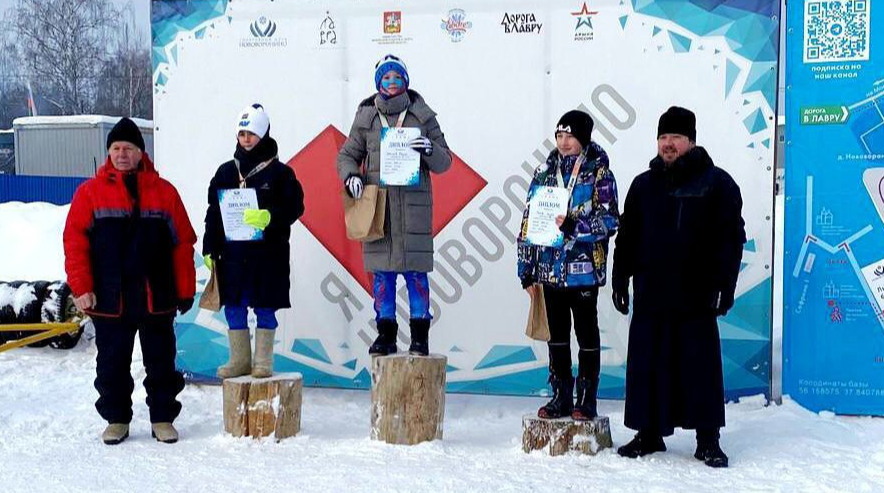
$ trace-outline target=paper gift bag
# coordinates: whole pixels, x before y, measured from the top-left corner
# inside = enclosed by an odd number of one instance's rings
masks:
[[[526,330],[526,335],[532,339],[545,342],[550,340],[550,331],[548,323],[547,314],[542,284],[535,284],[536,290],[536,294],[531,297],[531,301]]]
[[[212,266],[210,278],[205,289],[200,298],[198,307],[206,309],[215,312],[219,312],[221,308],[220,294],[215,265]]]
[[[382,189],[375,185],[367,185],[364,190],[362,196],[357,200],[349,196],[346,191],[342,192],[344,203],[346,231],[348,239],[364,242],[374,241],[384,237],[384,227],[386,203],[386,189]]]

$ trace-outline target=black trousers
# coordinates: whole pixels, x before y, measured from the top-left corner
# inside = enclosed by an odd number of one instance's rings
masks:
[[[130,370],[136,332],[139,337],[146,374],[143,384],[147,392],[146,402],[149,408],[151,423],[172,422],[180,414],[181,404],[175,397],[184,389],[184,377],[175,367],[176,345],[172,316],[149,316],[136,317],[125,315],[120,318],[93,317],[93,322],[96,330],[97,362],[97,374],[94,385],[100,395],[95,405],[101,417],[110,423],[129,423],[132,418],[132,393],[135,386]]]
[[[600,340],[597,308],[598,286],[559,288],[544,285],[544,295],[550,332],[549,348],[550,354],[550,370],[558,374],[570,374],[572,365],[570,346],[570,338],[573,313],[573,326],[579,349],[579,374],[584,375],[588,372],[598,373],[600,353]]]

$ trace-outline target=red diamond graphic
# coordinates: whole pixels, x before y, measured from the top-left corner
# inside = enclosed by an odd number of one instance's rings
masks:
[[[324,130],[286,163],[294,169],[305,191],[305,214],[300,220],[316,239],[329,251],[360,284],[367,293],[371,293],[369,275],[364,270],[361,243],[347,239],[344,221],[343,202],[341,196],[343,185],[338,177],[335,163],[339,151],[347,137],[330,124]],[[441,175],[431,174],[434,196],[433,219],[433,235],[435,236],[487,185],[487,181],[452,151],[452,167]]]

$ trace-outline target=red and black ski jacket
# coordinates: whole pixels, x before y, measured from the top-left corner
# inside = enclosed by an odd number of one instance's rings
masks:
[[[134,194],[126,187],[126,173],[117,170],[108,158],[95,177],[80,185],[73,197],[64,232],[65,265],[68,282],[75,297],[94,291],[97,303],[88,313],[99,316],[120,316],[124,313],[174,314],[180,300],[193,299],[195,292],[194,246],[196,236],[179,195],[173,185],[159,176],[146,152],[131,184]]]

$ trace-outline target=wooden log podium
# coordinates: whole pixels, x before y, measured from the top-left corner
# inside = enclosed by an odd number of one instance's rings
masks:
[[[372,358],[371,369],[372,382],[371,389],[371,439],[393,444],[402,444],[413,445],[421,442],[442,439],[444,411],[447,358],[442,355],[416,356],[405,353],[386,356],[376,356]]]
[[[608,416],[601,416],[589,421],[575,421],[570,418],[548,419],[539,418],[536,414],[523,415],[523,433],[522,444],[523,451],[527,453],[536,450],[546,450],[550,456],[558,456],[572,451],[588,455],[594,455],[603,449],[613,447]]]
[[[267,378],[256,378],[249,376],[243,376],[223,380],[223,404],[224,430],[235,437],[250,436],[256,439],[272,435],[278,441],[296,435],[300,430],[303,379],[301,373],[283,373]]]

